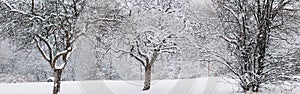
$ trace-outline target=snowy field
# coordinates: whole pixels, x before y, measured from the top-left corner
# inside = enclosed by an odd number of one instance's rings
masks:
[[[241,92],[241,88],[237,87],[239,85],[232,80],[226,80],[222,78],[198,78],[196,79],[191,79],[169,80],[156,80],[152,81],[152,88],[148,91],[142,91],[143,81],[110,81],[106,80],[102,81],[66,81],[62,82],[61,90],[61,94],[245,94]],[[13,83],[15,84],[1,83],[0,88],[1,94],[51,94],[52,90],[53,82],[41,82],[39,83]],[[283,83],[282,85],[278,85],[274,86],[269,85],[270,89],[266,89],[262,90],[259,94],[300,94],[300,87],[296,84],[291,84]],[[249,94],[251,93],[246,93]],[[252,93],[255,94],[257,93]]]

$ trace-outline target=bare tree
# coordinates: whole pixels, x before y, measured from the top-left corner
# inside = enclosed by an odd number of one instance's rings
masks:
[[[270,62],[272,47],[271,43],[274,42],[271,37],[279,37],[273,34],[279,31],[281,34],[284,33],[282,30],[287,28],[285,24],[289,24],[295,26],[298,24],[290,24],[294,22],[286,22],[285,19],[292,17],[300,16],[294,13],[298,11],[292,7],[297,1],[291,0],[233,0],[213,0],[214,4],[216,5],[218,14],[222,24],[223,30],[221,38],[228,42],[228,50],[232,52],[233,58],[229,59],[223,56],[217,55],[216,56],[222,59],[224,63],[229,69],[239,80],[240,84],[244,91],[249,91],[258,92],[261,84],[270,81],[270,77],[275,72],[271,72],[279,68],[275,66]]]
[[[17,45],[22,49],[31,49],[32,47],[36,48],[44,59],[50,66],[53,72],[55,77],[53,89],[53,94],[57,94],[60,90],[61,78],[62,73],[68,62],[68,58],[72,51],[74,43],[82,33],[75,29],[75,25],[80,14],[84,6],[85,0],[55,0],[37,1],[33,0],[27,1],[19,1],[9,0],[1,3],[2,6],[5,6],[5,9],[1,10],[1,13],[3,13],[4,17],[3,19],[6,19],[3,31],[5,31],[0,33],[13,41],[13,43]]]

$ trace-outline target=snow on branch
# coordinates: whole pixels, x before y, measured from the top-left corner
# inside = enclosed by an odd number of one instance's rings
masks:
[[[15,9],[9,4],[6,2],[4,2],[5,6],[7,6],[9,8],[10,12],[14,12],[24,15],[32,17],[28,19],[31,20],[32,20],[36,18],[42,20],[43,21],[47,20],[46,19],[40,16],[34,15],[30,13],[27,13],[27,12]]]
[[[39,51],[42,55],[45,60],[49,62],[50,62],[50,59],[42,49],[39,43],[37,38],[35,36],[36,45]]]
[[[120,50],[116,50],[112,47],[110,47],[111,50],[117,53],[120,52],[128,54],[133,57],[137,60],[145,67],[145,63],[142,58],[139,57],[132,52],[133,48],[133,47],[132,45],[131,51],[127,51],[119,49]]]
[[[129,52],[130,56],[134,57],[136,59],[144,66],[145,66],[145,64],[143,60],[139,57],[136,55],[135,55],[131,52]]]
[[[138,54],[143,57],[145,58],[146,62],[150,62],[149,59],[149,57],[141,51],[141,50],[138,44],[138,41],[136,41],[137,45]],[[131,52],[133,52],[134,46],[132,46]]]
[[[242,23],[240,21],[239,17],[235,12],[235,11],[228,7],[224,5],[223,7],[232,13],[233,15],[240,25],[242,25]]]
[[[163,52],[176,53],[177,53],[177,52],[179,48],[178,46],[169,46],[171,47],[166,47],[161,49],[160,51]]]
[[[38,34],[35,34],[35,36],[39,38],[41,41],[45,43],[49,51],[49,60],[53,59],[52,58],[52,49],[49,43],[48,42],[48,41]],[[36,42],[38,42],[38,39],[36,39]]]
[[[121,20],[109,18],[97,18],[94,20],[86,21],[86,23],[93,23],[101,21],[116,22],[123,22]]]
[[[68,55],[71,51],[72,50],[69,46],[69,48],[60,52],[56,54],[52,62],[56,62],[57,62],[58,58],[60,58],[62,56],[68,56]],[[54,67],[57,69],[56,63],[54,65]],[[66,63],[67,63],[64,59],[64,64]],[[63,69],[64,67],[64,66],[63,64]],[[61,64],[60,66],[62,66]]]
[[[273,67],[275,68],[270,68],[263,71],[262,74],[265,74],[275,70],[281,69],[283,68],[277,67]]]
[[[300,9],[287,8],[283,8],[283,10],[292,11],[300,11]]]
[[[73,44],[77,39],[78,41],[78,38],[85,35],[85,33],[84,32],[80,32],[78,33],[71,39],[70,43]]]
[[[220,38],[221,38],[230,43],[235,43],[233,44],[237,45],[240,44],[236,41],[238,40],[230,39],[227,37],[220,36]]]
[[[222,56],[216,52],[212,51],[208,51],[213,54],[213,57],[214,55],[217,59],[215,60],[219,60],[219,62],[226,66],[229,70],[233,73],[242,81],[241,76],[235,69],[234,71],[234,68],[227,59]]]
[[[55,69],[62,69],[66,66],[66,62],[63,63],[59,65],[56,65],[55,63]]]

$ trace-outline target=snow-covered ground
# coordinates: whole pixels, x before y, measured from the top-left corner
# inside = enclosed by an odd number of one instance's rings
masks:
[[[187,79],[173,80],[156,80],[152,81],[152,86],[150,90],[146,91],[142,91],[143,81],[111,81],[107,80],[99,81],[66,81],[62,82],[61,90],[61,94],[243,94],[236,81],[231,80],[227,80],[220,77],[212,77],[208,78]],[[13,83],[15,84],[9,83],[1,83],[0,88],[1,94],[51,94],[52,90],[53,82],[40,82],[38,83]],[[263,89],[260,94],[300,94],[300,87],[297,86],[297,84],[290,84],[283,82],[281,87],[277,85],[275,86],[269,85],[270,89]]]

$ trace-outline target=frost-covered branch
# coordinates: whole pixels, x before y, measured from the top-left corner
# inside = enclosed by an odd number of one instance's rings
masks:
[[[41,47],[37,38],[35,38],[35,42],[37,47],[39,51],[42,55],[45,60],[51,64],[50,58],[46,55],[45,51],[43,51],[43,49]]]
[[[63,60],[65,62],[61,65],[60,66],[62,66],[62,67],[57,67],[57,65],[56,65],[57,63],[56,63],[59,58],[63,56],[67,56],[71,52],[71,48],[68,48],[67,50],[62,51],[58,53],[54,57],[53,62],[54,62],[54,67],[55,69],[63,69],[65,67],[65,64],[67,63],[65,60]],[[63,66],[62,65],[63,65]]]
[[[144,67],[145,65],[145,64],[143,60],[139,57],[131,52],[129,52],[130,56],[134,57],[134,58],[140,62]]]
[[[132,45],[130,51],[127,51],[120,49],[117,50],[112,47],[110,47],[111,50],[117,53],[120,52],[128,54],[132,57],[133,57],[137,60],[144,66],[145,66],[145,63],[142,58],[141,58],[133,53],[133,51],[134,47]]]
[[[122,22],[122,21],[118,19],[106,18],[97,18],[92,20],[86,21],[86,23],[90,23],[103,22],[107,21],[108,22]]]
[[[149,57],[141,51],[140,47],[137,41],[136,40],[137,46],[137,50],[138,54],[144,58],[145,58],[145,62],[149,62]],[[131,53],[133,52],[134,48],[134,46],[132,46]]]
[[[39,34],[35,34],[35,36],[39,38],[41,41],[45,43],[47,48],[48,48],[49,52],[49,58],[51,61],[52,57],[52,47],[51,47],[49,42],[41,36]],[[38,40],[37,42],[39,42]]]
[[[230,43],[232,43],[236,45],[239,45],[237,41],[233,39],[229,39],[229,38],[222,36],[218,36],[221,38]]]
[[[20,10],[18,10],[14,8],[9,4],[6,2],[4,2],[5,6],[7,6],[9,8],[10,12],[14,12],[24,15],[31,17],[31,18],[28,19],[32,20],[36,18],[39,19],[43,21],[47,20],[46,19],[40,16],[34,15],[30,13]]]
[[[234,16],[234,18],[238,21],[239,25],[243,25],[242,24],[240,20],[240,16],[239,18],[238,14],[236,14],[236,12],[230,8],[225,5],[223,7],[229,11],[230,11],[230,14],[231,12]]]
[[[154,51],[151,58],[149,63],[148,63],[151,67],[153,65],[157,58],[160,53],[158,51]]]
[[[163,52],[176,53],[177,51],[178,49],[179,51],[179,47],[177,46],[171,46],[162,48],[161,49],[160,51]]]

